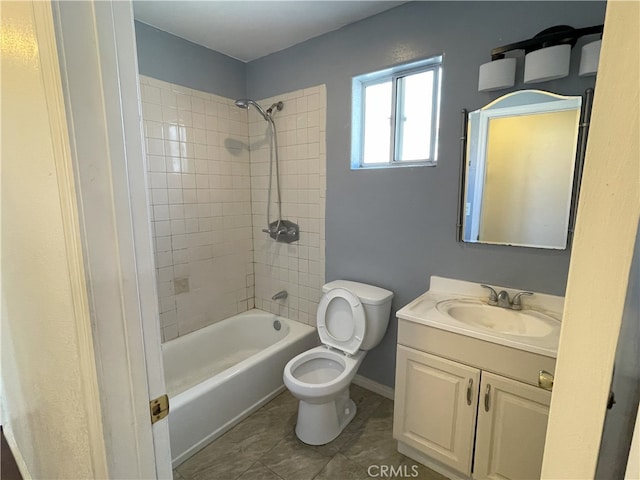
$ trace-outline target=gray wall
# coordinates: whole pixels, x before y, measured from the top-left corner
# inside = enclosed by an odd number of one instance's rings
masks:
[[[391,289],[395,294],[393,312],[425,291],[431,274],[564,295],[570,252],[455,243],[455,229],[459,163],[460,114],[461,108],[476,109],[507,92],[478,93],[477,86],[479,64],[489,61],[491,48],[526,39],[549,26],[564,24],[581,27],[604,23],[605,4],[600,2],[416,2],[402,5],[386,12],[247,64],[247,94],[253,98],[262,98],[323,83],[327,85],[327,150],[326,281],[341,278],[361,281]],[[359,171],[350,171],[350,119],[351,77],[392,65],[444,53],[444,68],[438,166]],[[361,375],[391,386],[394,380],[397,323],[393,316],[382,344],[368,354],[360,370]],[[593,78],[579,78],[576,73],[582,39],[574,50],[570,78],[532,86],[562,94],[580,94],[595,83]],[[521,60],[516,77],[522,79]],[[516,89],[527,88],[517,83]]]
[[[135,23],[140,74],[231,98],[263,98],[319,84],[327,84],[327,140],[326,281],[341,278],[357,280],[394,290],[393,312],[427,290],[429,276],[438,275],[563,295],[571,252],[455,243],[455,227],[459,164],[460,109],[475,110],[501,95],[506,91],[483,93],[477,91],[478,65],[489,61],[491,48],[529,38],[544,29],[561,23],[581,27],[604,23],[605,2],[412,2],[245,65],[244,63],[141,23]],[[444,68],[438,166],[361,171],[350,171],[350,108],[352,76],[444,52]],[[393,316],[386,336],[381,345],[367,355],[359,373],[384,384],[393,386],[397,321]],[[580,94],[595,83],[593,78],[576,77],[580,45],[595,38],[582,39],[574,50],[570,78],[531,86],[564,94]],[[522,79],[522,59],[519,60],[517,78]],[[517,83],[515,89],[530,88]]]
[[[183,39],[140,22],[136,21],[135,27],[139,69],[139,73],[168,82],[230,98],[246,98],[246,64],[230,57]]]

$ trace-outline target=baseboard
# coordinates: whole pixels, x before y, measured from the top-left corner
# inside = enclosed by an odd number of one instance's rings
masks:
[[[385,385],[379,383],[357,374],[354,378],[352,383],[382,396],[389,399],[394,400],[394,389]]]

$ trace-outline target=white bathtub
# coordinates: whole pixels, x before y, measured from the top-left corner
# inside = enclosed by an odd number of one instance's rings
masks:
[[[288,361],[298,354],[319,344],[315,328],[279,316],[254,309],[170,341],[163,344],[164,369],[170,403],[169,423],[172,460],[174,468],[207,444],[221,435],[284,389],[282,377],[284,367]],[[274,328],[274,320],[280,321],[281,327],[279,331]]]

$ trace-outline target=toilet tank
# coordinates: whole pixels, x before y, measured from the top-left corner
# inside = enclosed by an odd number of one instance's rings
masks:
[[[353,294],[358,297],[363,305],[366,317],[366,329],[364,339],[360,349],[363,350],[370,350],[379,344],[386,332],[388,325],[390,315],[393,292],[382,288],[362,283],[344,280],[337,280],[328,283],[323,286],[323,294],[334,288],[342,288],[348,290]]]

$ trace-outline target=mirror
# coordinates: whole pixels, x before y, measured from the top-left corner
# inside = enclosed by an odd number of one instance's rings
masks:
[[[526,90],[507,94],[480,109],[466,115],[463,124],[463,171],[461,177],[461,202],[459,216],[459,240],[467,242],[555,249],[565,249],[567,245],[573,207],[578,195],[573,186],[579,182],[579,160],[583,155],[578,146],[582,100],[581,96],[563,96],[542,91]]]

